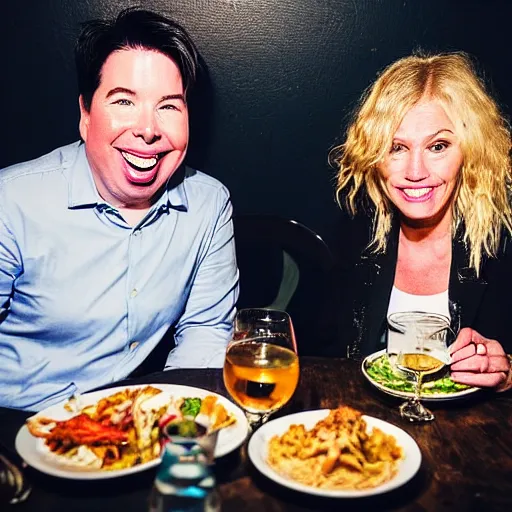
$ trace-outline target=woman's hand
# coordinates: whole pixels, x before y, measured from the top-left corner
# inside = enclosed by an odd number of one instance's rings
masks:
[[[510,362],[501,344],[495,340],[486,338],[471,328],[462,328],[459,333],[455,342],[450,346],[451,362],[451,377],[454,381],[472,386],[494,388],[501,391],[512,387],[512,375]]]

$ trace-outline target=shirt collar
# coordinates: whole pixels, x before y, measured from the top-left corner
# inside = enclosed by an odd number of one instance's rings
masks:
[[[85,144],[81,143],[77,150],[77,156],[71,170],[71,177],[68,190],[68,208],[92,207],[105,202],[98,194],[87,158],[85,150]],[[188,211],[188,201],[185,186],[185,179],[190,171],[183,165],[169,178],[165,186],[165,191],[156,204],[167,205],[175,210]]]
[[[104,202],[100,197],[97,191],[89,164],[85,152],[85,144],[80,144],[77,150],[77,156],[71,170],[71,174],[68,191],[68,208],[76,208],[88,206],[92,207],[100,203]]]
[[[168,180],[165,186],[165,192],[162,196],[162,200],[165,197],[168,206],[179,211],[188,211],[188,200],[185,186],[186,178],[191,171],[183,165],[168,179]]]

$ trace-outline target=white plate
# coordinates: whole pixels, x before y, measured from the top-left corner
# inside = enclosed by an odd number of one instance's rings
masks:
[[[314,495],[333,498],[353,498],[364,497],[384,493],[403,485],[415,475],[421,465],[421,453],[418,446],[412,437],[401,429],[389,423],[370,416],[363,416],[369,429],[376,427],[380,429],[385,433],[393,435],[396,439],[397,444],[403,448],[404,457],[398,464],[398,472],[391,480],[371,489],[349,490],[326,489],[305,485],[281,475],[270,466],[267,461],[268,449],[268,443],[273,436],[285,434],[291,424],[303,424],[308,431],[319,421],[328,415],[329,409],[302,412],[286,416],[270,421],[258,429],[251,437],[248,447],[248,453],[251,460],[257,469],[267,477],[284,486],[294,490]]]
[[[415,393],[391,389],[385,386],[385,385],[374,380],[367,370],[368,365],[376,359],[385,354],[386,350],[382,350],[366,357],[363,361],[361,367],[364,376],[371,384],[380,390],[389,395],[402,398],[413,398]],[[480,390],[480,388],[470,387],[470,388],[450,393],[422,393],[419,397],[424,401],[445,401],[458,399],[474,393]]]
[[[85,480],[107,479],[136,473],[158,465],[160,462],[160,458],[128,468],[117,470],[94,470],[77,467],[63,461],[57,455],[53,454],[45,444],[43,439],[32,436],[25,425],[18,432],[15,442],[16,449],[21,457],[31,466],[43,472],[54,476],[72,479]],[[208,395],[216,396],[226,409],[236,417],[236,422],[219,432],[215,453],[215,457],[221,457],[235,449],[243,443],[248,433],[248,422],[242,410],[231,402],[220,395],[204,389],[187,386],[167,384],[149,384],[168,393],[174,397],[197,397],[202,398]],[[126,389],[138,389],[149,385],[124,386],[98,391],[81,395],[81,405],[85,406],[96,403],[100,399]],[[65,410],[63,403],[52,406],[38,413],[38,415],[58,420],[68,419],[75,415]]]

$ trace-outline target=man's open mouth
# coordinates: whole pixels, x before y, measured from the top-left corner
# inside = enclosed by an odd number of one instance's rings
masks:
[[[156,166],[158,162],[161,157],[161,154],[158,154],[147,157],[143,157],[139,156],[123,151],[121,151],[122,156],[129,165],[137,171],[143,172],[148,171],[152,169]]]
[[[154,182],[160,168],[161,159],[170,151],[165,151],[148,155],[135,154],[124,150],[119,150],[125,163],[123,167],[125,176],[130,183],[138,185],[148,185]]]

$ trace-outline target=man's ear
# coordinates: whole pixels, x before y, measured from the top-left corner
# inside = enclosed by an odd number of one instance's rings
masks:
[[[81,94],[79,97],[80,119],[79,124],[79,130],[81,137],[84,141],[87,141],[88,131],[89,129],[90,115],[89,111],[85,107],[83,97]]]

